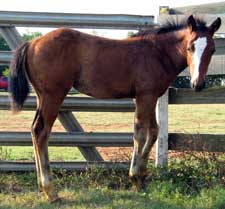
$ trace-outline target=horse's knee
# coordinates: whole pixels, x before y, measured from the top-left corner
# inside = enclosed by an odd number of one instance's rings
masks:
[[[157,139],[159,129],[157,125],[156,127],[152,128],[149,129],[149,134],[150,146],[153,146]]]
[[[49,170],[46,169],[48,168],[45,168],[41,171],[43,172],[41,176],[41,182],[42,186],[45,190],[52,186],[52,177],[50,173],[49,174]]]
[[[154,126],[156,127],[150,127],[149,131],[151,132],[149,133],[153,135],[153,137],[157,137],[159,129],[158,126]]]
[[[32,135],[36,138],[38,138],[40,134],[44,128],[44,120],[40,111],[38,111],[36,116],[35,117],[34,121],[31,128]]]
[[[137,154],[133,153],[132,161],[130,166],[129,175],[131,177],[137,176],[141,176],[146,175],[146,168],[147,160],[143,158],[144,157],[140,154]]]
[[[47,129],[46,124],[45,126],[44,120],[41,114],[39,114],[37,118],[32,125],[31,131],[32,133],[32,138],[34,145],[38,146],[40,150],[43,146],[46,142],[48,138],[49,133],[49,129]]]
[[[134,134],[133,136],[134,146],[137,146],[137,150],[136,151],[140,153],[140,151],[144,145],[145,143],[147,131],[145,127],[144,123],[142,123],[138,122],[140,123],[135,123],[134,128]]]
[[[143,146],[142,154],[142,158],[146,160],[148,159],[149,155],[150,152],[157,139],[158,133],[158,127],[154,127],[156,128],[150,128],[149,131],[149,137],[148,135],[144,148]]]

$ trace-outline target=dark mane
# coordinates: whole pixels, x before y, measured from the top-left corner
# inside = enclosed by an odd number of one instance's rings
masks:
[[[180,30],[186,27],[187,27],[187,19],[184,19],[180,21],[173,19],[167,19],[165,23],[161,26],[157,26],[151,29],[147,30],[142,30],[132,35],[131,37],[136,37],[148,35],[153,34],[163,34],[175,31]],[[195,18],[197,25],[197,30],[199,30],[203,31],[207,30],[206,22],[204,20],[200,18]]]

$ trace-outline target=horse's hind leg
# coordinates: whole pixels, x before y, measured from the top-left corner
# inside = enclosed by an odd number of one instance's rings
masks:
[[[35,140],[36,142],[35,136],[35,132],[33,128],[33,127],[37,127],[40,125],[38,124],[37,124],[39,120],[38,118],[39,116],[39,100],[37,97],[37,108],[36,112],[35,117],[32,124],[32,132],[31,130],[32,135],[32,139],[34,150],[35,161],[37,174],[37,180],[38,186],[40,191],[42,191],[41,181],[40,176],[40,167],[38,157],[38,147],[36,145]]]
[[[32,127],[33,142],[35,149],[36,160],[37,170],[40,174],[40,182],[42,190],[44,191],[48,198],[51,202],[57,200],[58,196],[53,186],[52,181],[52,177],[50,169],[48,153],[48,140],[51,129],[54,122],[57,116],[59,108],[64,97],[60,100],[55,97],[52,95],[47,95],[40,97],[39,106],[39,110],[38,108],[36,118],[35,120]]]
[[[155,114],[155,110],[157,98],[152,96],[145,96],[136,99],[136,107],[134,127],[134,148],[132,158],[129,175],[133,182],[136,186],[138,190],[143,189],[144,187],[144,181],[147,174],[146,170],[149,153],[157,138],[158,130]]]

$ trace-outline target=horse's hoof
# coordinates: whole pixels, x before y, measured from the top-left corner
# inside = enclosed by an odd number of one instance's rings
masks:
[[[54,197],[52,197],[48,199],[50,203],[58,203],[62,201],[60,197],[56,196]]]
[[[130,178],[133,184],[136,188],[138,192],[141,192],[146,190],[145,177],[146,176],[131,176]]]
[[[138,192],[145,192],[146,190],[146,185],[144,181],[141,181],[140,183],[136,185],[136,188]]]

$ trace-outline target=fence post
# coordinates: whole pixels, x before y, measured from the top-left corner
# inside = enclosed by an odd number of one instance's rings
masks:
[[[58,115],[58,118],[59,120],[67,131],[70,132],[84,132],[83,128],[81,126],[74,116],[71,111],[60,111]],[[84,157],[87,161],[103,161],[103,159],[95,147],[83,147],[79,146],[78,148]]]
[[[157,122],[159,127],[159,131],[158,136],[156,143],[156,160],[155,162],[156,166],[166,166],[168,162],[168,90],[167,90],[164,95],[159,98],[157,104],[156,112]]]

